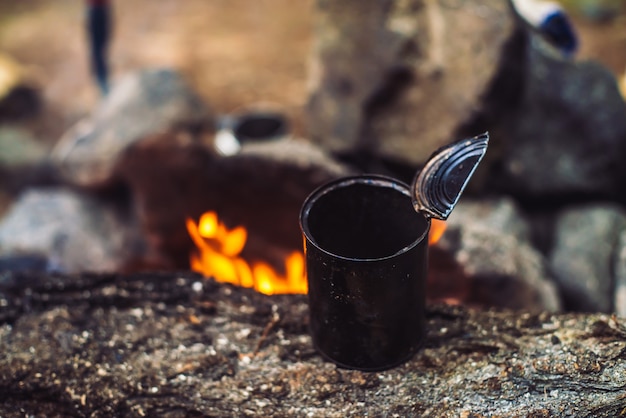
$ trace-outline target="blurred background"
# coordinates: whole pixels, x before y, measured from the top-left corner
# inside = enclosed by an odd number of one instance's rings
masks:
[[[112,80],[130,71],[146,67],[169,66],[182,70],[200,94],[208,99],[218,112],[227,112],[244,105],[262,100],[276,102],[286,107],[301,121],[302,108],[307,98],[307,61],[310,54],[314,13],[314,0],[184,0],[164,0],[157,2],[146,0],[118,1],[112,0],[114,31],[109,55]],[[90,112],[99,97],[89,72],[88,47],[85,35],[86,2],[78,0],[22,0],[18,1],[2,0],[0,4],[0,54],[7,56],[19,64],[24,76],[34,81],[42,96],[46,110],[41,116],[48,116],[44,130],[37,131],[37,137],[45,141],[55,140],[70,125]],[[584,6],[593,0],[566,0],[565,4],[580,35],[581,45],[578,59],[594,59],[603,63],[616,74],[623,74],[626,68],[626,18],[623,13],[603,19],[604,15]]]
[[[268,0],[264,1],[238,0],[231,1],[167,0],[156,2],[145,0],[113,1],[111,3],[113,15],[113,33],[109,54],[112,83],[123,74],[138,69],[152,67],[171,67],[181,70],[199,93],[221,113],[229,112],[253,102],[267,101],[281,104],[295,115],[299,115],[306,100],[307,60],[310,51],[312,32],[313,0]],[[35,135],[43,141],[54,141],[71,125],[89,113],[100,98],[89,69],[89,55],[86,34],[86,0],[60,0],[52,2],[43,0],[2,0],[0,4],[0,53],[19,64],[20,75],[32,81],[41,94],[45,109],[36,120],[31,119],[26,122],[36,128]]]
[[[103,3],[95,0],[0,0],[0,177],[5,169],[19,185],[0,186],[0,219],[28,186],[28,172],[11,168],[38,166],[65,135],[69,146],[56,153],[77,166],[60,185],[82,186],[100,193],[103,181],[92,168],[112,139],[107,125],[114,119],[122,132],[151,152],[128,159],[126,137],[117,134],[121,148],[111,158],[108,186],[122,178],[135,195],[132,216],[138,216],[149,249],[178,245],[165,221],[156,239],[153,220],[175,212],[177,233],[189,243],[182,215],[227,205],[233,216],[255,196],[246,189],[266,192],[279,180],[286,180],[272,201],[254,214],[273,213],[277,220],[289,219],[289,247],[301,245],[295,217],[302,201],[314,183],[358,169],[411,176],[432,150],[458,135],[494,129],[486,175],[476,175],[480,190],[488,197],[498,194],[517,199],[489,202],[489,213],[515,218],[497,235],[507,242],[528,228],[504,259],[509,260],[530,240],[538,255],[526,258],[532,267],[547,262],[556,271],[561,259],[578,260],[577,254],[558,257],[559,242],[567,247],[572,240],[559,232],[562,211],[583,201],[603,205],[597,215],[600,232],[582,234],[579,251],[597,247],[596,242],[613,242],[604,255],[598,288],[608,302],[598,305],[578,305],[583,309],[615,310],[618,305],[626,315],[626,199],[621,186],[626,178],[623,102],[614,85],[617,80],[626,92],[626,0],[562,0],[581,44],[573,57],[543,48],[501,1],[479,0],[465,3],[453,0],[395,1],[391,16],[375,3],[364,3],[363,13],[353,19],[350,11],[360,10],[360,3],[304,0],[110,0],[112,33],[108,56],[111,87],[133,72],[135,79],[105,99],[91,73],[87,21],[88,4]],[[273,103],[288,115],[292,137],[310,139],[331,157],[298,144],[292,154],[276,156],[288,148],[282,145],[221,160],[211,149],[193,148],[216,132],[198,125],[260,102]],[[439,258],[441,276],[452,277],[449,266],[482,257],[467,257],[469,243],[454,241],[463,235],[448,232],[440,245],[447,253]],[[492,293],[494,279],[525,274],[516,261],[502,273],[496,261],[487,275],[467,264],[462,276],[477,276]],[[140,69],[175,68],[211,110],[205,114],[172,74],[142,73]],[[65,224],[49,245],[83,251],[84,244],[71,245]],[[172,179],[170,196],[155,188],[174,177],[177,172],[191,184],[183,188]],[[515,306],[534,306],[539,285],[523,282],[530,296]],[[494,236],[487,234],[481,244],[485,260],[504,247],[490,248]],[[473,223],[488,217],[483,206],[456,211],[470,214]],[[196,182],[191,178],[209,165],[217,171],[213,177]],[[164,135],[149,125],[172,116]],[[210,188],[217,196],[213,207],[198,196]],[[510,95],[493,87],[510,87],[502,78],[517,77]],[[486,304],[505,299],[503,293],[520,293],[515,286],[492,297]],[[183,99],[149,101],[180,90]],[[139,103],[138,118],[129,122],[126,111]],[[101,217],[94,216],[94,236],[101,236]],[[259,217],[259,230],[280,222]],[[592,224],[584,220],[563,226],[563,231],[579,231],[577,223]],[[569,279],[572,271],[583,271],[581,281],[590,276],[575,265],[562,274]],[[92,126],[83,133],[78,122],[91,119]],[[123,103],[132,93],[140,97],[130,107]],[[19,235],[6,227],[4,237],[9,241]],[[528,269],[533,280],[547,272]],[[560,304],[540,302],[542,308],[557,309]],[[404,44],[387,43],[390,32]],[[58,267],[55,257],[47,257],[47,266]],[[85,212],[94,214],[90,194]],[[372,35],[361,29],[385,27]],[[282,204],[289,216],[274,214]],[[288,205],[279,200],[294,190]],[[157,170],[164,172],[161,180],[152,181]],[[222,190],[218,180],[232,176]],[[141,126],[143,136],[134,134],[135,123]],[[47,173],[39,170],[36,187]],[[123,218],[120,231],[133,223]],[[127,245],[120,241],[119,252],[126,253]],[[187,260],[188,247],[182,246],[183,260]],[[456,227],[462,229],[470,222],[458,221]],[[520,228],[529,216],[532,226]],[[138,120],[147,113],[154,121]],[[578,65],[590,60],[602,65]],[[423,153],[413,146],[423,141]],[[472,10],[458,12],[470,2]],[[80,148],[93,142],[88,153]],[[170,102],[179,112],[169,113]],[[483,114],[470,114],[480,106]],[[589,265],[599,258],[590,254]],[[232,198],[228,205],[217,199]],[[261,181],[257,173],[270,174]],[[515,212],[519,202],[524,213]],[[421,131],[430,122],[429,132]]]
[[[302,112],[307,99],[307,63],[311,52],[315,2],[311,0],[211,0],[161,1],[157,3],[147,0],[117,1],[112,0],[113,34],[109,52],[111,81],[130,71],[150,67],[171,67],[181,70],[199,93],[212,104],[217,112],[226,113],[254,102],[265,101],[277,103],[284,107],[294,119],[295,130],[304,130]],[[4,59],[0,63],[10,72],[34,85],[42,97],[45,110],[35,119],[29,119],[25,125],[36,137],[45,142],[55,141],[68,127],[89,113],[100,98],[89,70],[89,55],[86,34],[86,1],[72,0],[22,0],[18,1],[4,0],[0,2],[0,58],[7,58],[20,66],[9,68]],[[597,60],[605,65],[619,77],[626,71],[626,17],[622,0],[562,0],[572,19],[582,41],[576,58]]]

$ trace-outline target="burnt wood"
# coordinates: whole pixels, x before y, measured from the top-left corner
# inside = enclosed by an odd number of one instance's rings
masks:
[[[307,303],[305,295],[266,296],[187,273],[142,274],[133,276],[89,274],[70,276],[4,273],[0,274],[0,416],[96,417],[129,416],[186,417],[203,416],[384,416],[477,417],[481,416],[524,417],[616,417],[626,410],[626,320],[603,314],[557,314],[474,310],[437,304],[427,307],[427,340],[421,351],[406,364],[388,371],[371,373],[340,369],[324,360],[313,350],[308,332]]]

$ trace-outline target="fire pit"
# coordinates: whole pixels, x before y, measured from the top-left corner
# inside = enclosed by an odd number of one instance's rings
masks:
[[[2,166],[1,182],[16,198],[0,226],[0,265],[13,266],[0,274],[0,416],[358,416],[376,413],[387,416],[618,416],[624,412],[626,325],[618,315],[551,313],[563,309],[626,313],[626,214],[623,208],[624,103],[611,74],[599,66],[556,55],[517,22],[505,1],[471,0],[462,7],[447,1],[373,3],[320,2],[307,117],[311,125],[306,138],[274,138],[281,127],[264,119],[244,126],[236,153],[216,152],[217,118],[174,70],[144,70],[119,79],[91,118],[68,132],[43,167],[14,170]],[[306,281],[298,214],[303,201],[317,187],[340,178],[374,172],[408,183],[431,151],[456,137],[490,129],[495,146],[462,200],[446,223],[446,232],[428,250],[427,304],[414,317],[422,349],[372,371],[346,369],[324,360],[346,340],[323,344],[329,330],[315,324],[325,312],[312,316],[305,295],[294,293],[317,292]],[[328,238],[318,256],[329,263],[382,264],[402,254],[404,247],[366,261],[353,252],[343,257]],[[444,197],[452,204],[466,183],[456,182],[425,198]],[[384,316],[357,303],[351,307],[370,325]],[[363,284],[345,280],[340,299],[354,296]],[[436,241],[442,223],[432,219],[429,242]],[[270,141],[251,141],[244,131],[270,136]],[[301,110],[305,100],[290,96],[291,104]],[[371,342],[388,333],[368,333]],[[371,369],[367,366],[339,361],[345,366]],[[357,341],[352,328],[342,333]],[[446,213],[447,204],[429,215]],[[209,277],[187,272],[190,266]],[[415,300],[423,304],[424,291]]]

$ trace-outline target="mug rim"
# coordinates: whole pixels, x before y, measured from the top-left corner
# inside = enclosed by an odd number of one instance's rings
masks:
[[[308,195],[304,202],[300,211],[299,222],[301,230],[306,240],[318,250],[332,257],[344,260],[358,262],[375,262],[390,259],[396,257],[409,251],[427,238],[431,225],[431,219],[420,212],[415,212],[415,216],[421,216],[426,222],[423,233],[407,245],[392,254],[386,256],[373,258],[363,258],[349,257],[334,253],[320,246],[313,237],[308,224],[307,218],[314,204],[323,196],[338,189],[356,184],[375,185],[386,187],[394,190],[406,196],[411,203],[411,194],[409,185],[392,177],[378,174],[363,174],[361,175],[346,176],[328,182],[318,187]]]

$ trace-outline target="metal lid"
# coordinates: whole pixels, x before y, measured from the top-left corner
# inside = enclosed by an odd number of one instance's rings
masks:
[[[489,138],[488,133],[471,138],[462,140],[443,147],[433,153],[421,171],[417,173],[412,185],[412,199],[415,210],[429,217],[446,220],[454,208],[460,196],[486,152]]]

